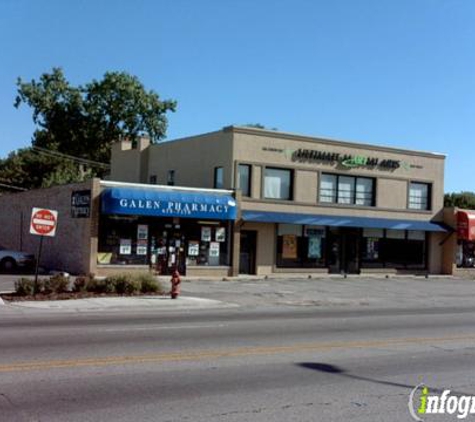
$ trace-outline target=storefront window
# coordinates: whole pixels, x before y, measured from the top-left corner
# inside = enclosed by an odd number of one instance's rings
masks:
[[[396,267],[403,266],[406,261],[405,240],[406,234],[404,230],[386,230],[386,237],[384,245],[384,254],[385,262],[386,266],[392,267]]]
[[[382,267],[383,263],[381,251],[382,251],[382,244],[384,236],[384,230],[380,229],[364,229],[363,232],[362,264],[362,266],[369,267]]]
[[[426,233],[422,231],[407,231],[407,239],[405,247],[406,251],[406,266],[410,268],[414,267],[417,268],[425,266],[426,246]]]
[[[419,183],[411,182],[409,188],[409,201],[408,208],[418,210],[431,210],[430,201],[430,184],[424,183]]]
[[[218,189],[222,189],[224,186],[224,174],[223,167],[215,167],[214,172],[214,188]]]
[[[147,265],[152,264],[160,274],[168,274],[175,266],[185,275],[187,266],[230,266],[230,252],[229,223],[225,221],[199,221],[192,219],[141,217],[109,215],[102,215],[100,222],[98,257],[98,264],[123,265]]]
[[[458,240],[456,256],[456,265],[459,267],[475,267],[475,242],[466,240]]]
[[[363,229],[363,245],[361,265],[364,268],[386,267],[387,268],[408,268],[420,269],[425,268],[426,262],[426,233],[422,231],[415,231],[371,229]]]
[[[335,203],[337,196],[337,179],[336,175],[326,174],[322,174],[320,182],[320,202],[327,203]]]
[[[241,164],[238,167],[238,189],[241,189],[242,195],[246,197],[250,197],[251,183],[251,165]]]
[[[351,177],[339,176],[338,181],[338,197],[337,202],[340,204],[354,204],[354,200],[355,178]]]
[[[173,186],[174,184],[175,186],[175,170],[169,170],[167,174],[167,185]]]
[[[286,268],[310,268],[323,267],[325,263],[325,252],[326,248],[325,235],[325,228],[318,226],[308,226],[285,224],[279,224],[277,235],[277,257],[276,261],[277,267]]]
[[[266,168],[264,178],[264,197],[268,199],[273,199],[292,200],[292,171],[290,170],[273,168]]]
[[[320,179],[319,201],[322,203],[334,203],[350,205],[371,206],[375,206],[375,182],[373,178],[347,176],[322,173]]]
[[[355,204],[365,206],[374,206],[374,180],[369,178],[364,178],[358,177],[356,180],[356,185]]]

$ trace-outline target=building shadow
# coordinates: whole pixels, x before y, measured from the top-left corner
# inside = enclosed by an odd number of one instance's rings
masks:
[[[352,374],[345,369],[331,364],[315,362],[303,362],[295,364],[299,367],[324,373],[330,374],[349,379],[383,385],[413,390],[417,385],[406,384],[388,381]],[[431,393],[435,393],[442,394],[445,390],[450,389],[452,394],[458,396],[466,395],[471,396],[475,394],[451,390],[449,387],[442,389],[431,387],[430,385],[424,384],[428,387]]]

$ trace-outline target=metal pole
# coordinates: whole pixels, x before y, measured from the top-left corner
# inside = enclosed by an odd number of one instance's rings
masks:
[[[40,236],[40,240],[38,252],[38,257],[37,257],[35,273],[34,290],[34,294],[35,296],[38,292],[38,280],[39,264],[41,256],[43,240],[44,236]]]

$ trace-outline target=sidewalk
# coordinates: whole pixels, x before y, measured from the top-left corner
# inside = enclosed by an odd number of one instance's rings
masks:
[[[346,277],[325,275],[326,277],[310,278],[306,277],[275,278],[240,277],[236,279],[206,279],[184,278],[182,285],[182,295],[176,300],[172,300],[168,296],[110,297],[55,301],[36,301],[7,303],[4,307],[19,309],[61,309],[73,311],[111,309],[158,309],[162,310],[213,309],[234,307],[249,308],[303,307],[396,308],[465,307],[475,307],[475,281],[450,277],[432,276],[428,278],[412,276],[382,277],[350,276]],[[168,278],[162,280],[166,286],[169,281]]]

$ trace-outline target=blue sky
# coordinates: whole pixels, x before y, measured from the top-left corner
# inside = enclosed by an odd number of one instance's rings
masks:
[[[123,70],[138,76],[147,88],[178,101],[177,112],[169,115],[168,139],[212,131],[230,124],[260,123],[284,131],[443,153],[447,154],[445,191],[475,190],[475,31],[475,1],[465,0],[149,0],[120,1],[106,0],[0,0],[0,158],[15,149],[29,145],[34,128],[30,110],[24,106],[18,110],[13,107],[17,76],[29,81],[59,65],[74,85],[101,78],[107,70]]]

